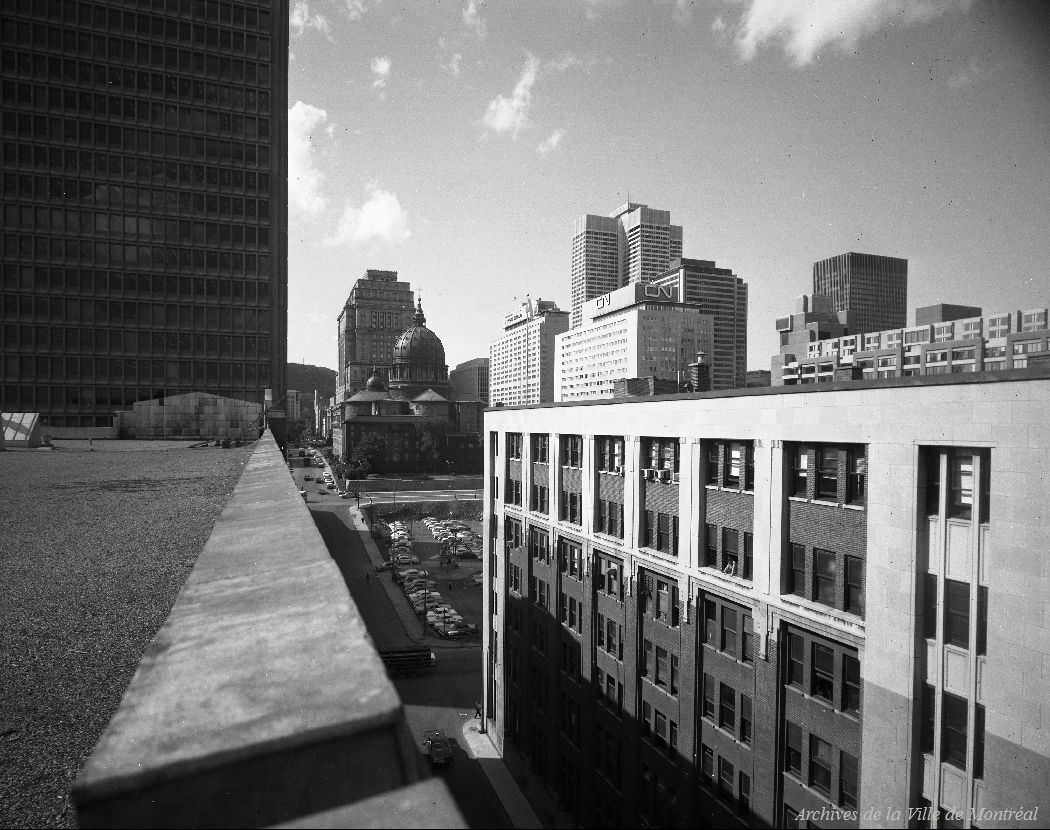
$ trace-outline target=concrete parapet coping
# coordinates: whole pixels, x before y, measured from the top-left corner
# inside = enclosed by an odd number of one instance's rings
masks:
[[[81,826],[261,825],[286,821],[411,784],[418,779],[415,748],[405,730],[401,704],[305,504],[290,479],[280,450],[268,432],[258,443],[170,615],[147,650],[117,712],[73,787]]]

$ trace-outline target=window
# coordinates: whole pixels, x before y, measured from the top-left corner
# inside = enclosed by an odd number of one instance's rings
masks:
[[[515,459],[520,460],[522,455],[522,433],[507,433],[506,437],[507,447],[507,455],[509,459]]]
[[[596,447],[599,470],[616,474],[621,473],[623,465],[624,441],[622,437],[600,436],[596,439]]]
[[[741,639],[741,660],[745,663],[753,663],[752,649],[753,621],[750,615],[743,615],[743,633]]]
[[[834,652],[828,647],[815,643],[812,646],[812,693],[814,697],[820,698],[828,702],[833,702],[834,692]]]
[[[843,654],[843,667],[842,710],[859,715],[861,703],[860,665],[857,657],[847,654]]]
[[[582,436],[578,435],[562,435],[560,438],[561,462],[562,466],[574,467],[578,468],[582,466],[583,442]]]
[[[736,611],[723,606],[722,611],[721,644],[721,650],[736,656],[737,650],[737,616]]]
[[[739,487],[744,463],[744,458],[745,452],[742,444],[736,443],[729,443],[728,448],[727,467],[725,477],[725,484],[729,487]]]
[[[800,497],[806,497],[808,494],[808,476],[809,472],[808,455],[807,449],[804,446],[796,445],[793,451],[793,465],[791,494]]]
[[[718,633],[717,624],[717,605],[713,600],[704,599],[704,641],[713,647],[717,647],[717,637]]]
[[[677,694],[679,690],[678,686],[679,674],[679,656],[672,654],[670,657],[670,690],[671,694]]]
[[[535,463],[548,463],[549,457],[549,434],[532,434],[532,461]]]
[[[831,789],[832,751],[831,745],[815,735],[810,735],[810,771],[809,780],[810,786],[825,794],[830,795]]]
[[[622,601],[622,583],[620,579],[620,574],[622,566],[619,561],[602,555],[597,555],[595,564],[596,578],[596,589],[600,592],[612,597],[617,600]]]
[[[703,778],[709,782],[713,779],[714,771],[714,754],[711,747],[701,744],[701,774]]]
[[[839,462],[838,449],[834,447],[819,447],[817,451],[817,469],[816,498],[837,500],[838,470]]]
[[[738,534],[737,530],[729,528],[723,528],[723,572],[733,575],[737,574],[738,560]]]
[[[559,519],[574,524],[578,525],[582,524],[582,497],[581,493],[562,490],[559,507]]]
[[[720,794],[728,798],[732,798],[735,773],[733,764],[727,758],[719,757],[719,780],[718,785]]]
[[[949,515],[954,517],[968,519],[972,516],[974,489],[973,473],[974,467],[973,455],[953,454],[950,459]]]
[[[597,504],[596,531],[620,538],[623,534],[623,504],[598,498]]]
[[[969,584],[953,580],[945,579],[945,590],[944,637],[945,643],[964,648],[969,648],[969,620],[970,588]]]
[[[804,545],[792,543],[791,550],[790,567],[788,593],[801,596],[805,596],[805,564],[806,554]]]
[[[847,456],[847,482],[846,503],[855,504],[864,504],[866,496],[866,477],[867,471],[865,446],[848,449]]]
[[[832,552],[815,548],[814,557],[813,599],[820,603],[835,607],[836,555]]]
[[[666,686],[669,681],[670,670],[669,665],[669,655],[667,651],[660,647],[656,647],[655,683],[659,686]]]
[[[787,681],[789,685],[802,689],[804,674],[804,641],[802,637],[796,634],[788,634],[788,674]]]
[[[640,668],[641,677],[652,677],[653,649],[653,643],[646,639],[643,642],[643,659]]]
[[[731,732],[735,731],[735,691],[729,686],[725,684],[720,684],[719,719],[719,726]]]
[[[721,483],[719,472],[719,460],[720,444],[716,441],[708,442],[706,483],[710,485],[717,485]]]
[[[966,770],[967,736],[967,700],[944,691],[942,698],[942,760],[951,764],[962,770]]]
[[[845,560],[845,611],[864,617],[863,568],[863,560],[857,557],[846,555]]]
[[[925,683],[922,688],[921,699],[920,724],[920,752],[932,752],[934,744],[935,718],[935,688]]]
[[[985,707],[980,704],[975,704],[974,744],[973,778],[983,778],[984,748],[985,726]]]
[[[749,532],[743,532],[743,565],[741,573],[742,578],[749,580],[753,579],[753,534]]]
[[[802,731],[800,727],[790,721],[786,721],[785,760],[785,771],[801,777],[802,769]]]
[[[858,779],[858,763],[856,758],[845,752],[840,752],[839,798],[838,802],[839,806],[849,809],[856,809],[858,802],[858,793],[857,789]]]
[[[643,450],[642,455],[643,463],[647,463],[648,468],[658,470],[666,470],[677,474],[679,470],[679,453],[680,443],[677,438],[649,438],[643,440]]]
[[[751,783],[750,776],[743,772],[739,772],[739,780],[737,806],[737,811],[740,816],[747,816],[750,812],[750,799]]]
[[[752,701],[750,697],[746,695],[741,695],[740,702],[740,714],[739,737],[741,743],[750,744],[752,739]]]
[[[665,738],[667,721],[666,716],[662,713],[656,710],[654,718],[654,735],[656,746],[663,746],[665,742]]]
[[[717,567],[718,545],[718,527],[708,523],[705,528],[705,536],[704,565],[710,567]]]
[[[715,714],[715,681],[711,676],[705,673],[703,677],[703,716],[714,719]]]
[[[580,546],[559,537],[558,544],[558,555],[559,571],[576,579],[583,579],[582,550]]]
[[[546,486],[537,484],[531,485],[530,504],[530,509],[536,512],[549,513],[549,491]]]

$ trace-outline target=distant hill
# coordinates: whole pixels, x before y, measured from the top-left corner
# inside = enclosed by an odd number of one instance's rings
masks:
[[[333,397],[335,393],[336,379],[337,375],[336,371],[329,368],[306,364],[287,363],[287,388],[296,390],[312,397],[312,392],[316,389],[320,397],[324,399]]]

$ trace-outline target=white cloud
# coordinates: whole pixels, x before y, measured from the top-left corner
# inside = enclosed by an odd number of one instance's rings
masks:
[[[486,22],[479,13],[476,0],[468,0],[467,4],[462,11],[462,19],[463,23],[472,33],[478,41],[482,41],[486,38],[487,30]]]
[[[395,194],[380,188],[375,182],[368,184],[369,197],[359,209],[347,201],[343,214],[333,235],[324,241],[325,246],[336,246],[346,244],[357,246],[373,241],[391,244],[401,243],[408,239],[411,233],[408,227],[409,215],[403,208]]]
[[[392,63],[390,58],[386,56],[377,56],[371,60],[371,70],[374,76],[372,85],[374,89],[378,90],[380,98],[385,98],[385,94],[384,90],[389,79]]]
[[[834,45],[843,50],[853,49],[860,40],[887,26],[925,22],[956,9],[967,9],[973,0],[833,0],[749,0],[749,5],[742,16],[736,36],[737,49],[743,60],[752,60],[759,46],[778,41],[797,67],[808,65],[823,47]]]
[[[292,212],[300,215],[315,216],[326,207],[327,201],[322,192],[324,177],[315,164],[313,138],[322,129],[327,117],[326,111],[298,100],[288,111],[288,190],[289,206]]]
[[[373,7],[380,5],[383,0],[341,0],[341,4],[351,20],[355,20],[359,19]]]
[[[448,63],[443,65],[443,68],[450,72],[453,76],[457,77],[460,75],[461,69],[462,54],[457,52],[458,53],[453,54]]]
[[[537,147],[537,152],[544,158],[554,151],[564,136],[566,132],[563,128],[558,128],[544,141]]]
[[[721,16],[717,16],[710,26],[710,30],[714,33],[720,33],[726,30],[727,25]]]
[[[519,132],[529,124],[528,116],[531,105],[531,89],[536,80],[539,68],[539,61],[535,56],[528,54],[521,77],[514,88],[510,97],[499,95],[489,103],[483,121],[485,127],[497,133],[510,133],[515,140]]]
[[[290,13],[289,23],[292,36],[302,36],[307,29],[313,29],[325,35],[331,40],[331,26],[327,18],[320,14],[311,12],[307,0],[295,0]]]

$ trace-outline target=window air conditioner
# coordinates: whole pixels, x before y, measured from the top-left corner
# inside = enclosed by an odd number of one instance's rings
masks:
[[[617,475],[623,475],[623,468],[621,465],[617,465],[616,467],[615,465],[613,472]]]
[[[660,482],[666,482],[664,483],[671,481],[671,471],[669,470],[663,469],[658,472]]]
[[[655,470],[648,468],[644,470],[644,478],[647,480],[655,480]]]

